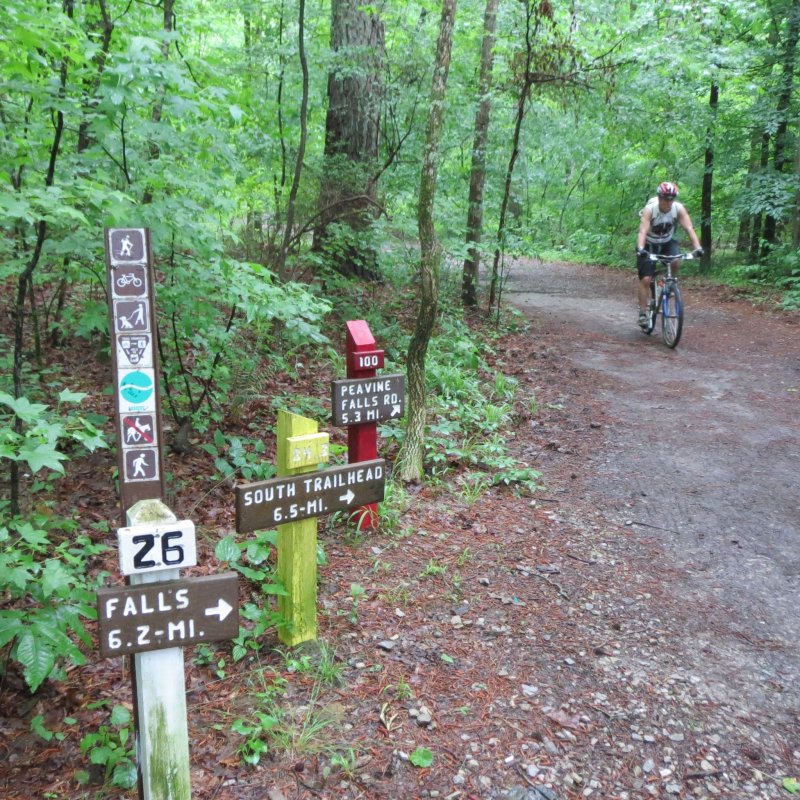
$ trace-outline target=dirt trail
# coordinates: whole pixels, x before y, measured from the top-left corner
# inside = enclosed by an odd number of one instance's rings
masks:
[[[635,326],[634,281],[630,274],[573,265],[520,263],[510,275],[507,297],[533,321],[534,330],[571,341],[569,359],[584,372],[587,392],[594,393],[614,421],[602,448],[587,463],[582,484],[583,498],[610,518],[656,538],[661,545],[674,599],[685,599],[687,613],[683,653],[688,668],[702,672],[721,700],[781,718],[798,731],[800,700],[800,433],[797,423],[800,400],[800,341],[797,315],[763,313],[744,301],[719,301],[719,293],[684,280],[686,318],[683,338],[675,352],[666,348],[656,334],[648,338]]]

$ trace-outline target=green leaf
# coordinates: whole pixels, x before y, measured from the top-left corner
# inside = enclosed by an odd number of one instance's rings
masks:
[[[88,395],[84,392],[75,392],[68,389],[64,389],[59,394],[59,402],[66,402],[79,403]]]
[[[442,653],[441,655],[440,653],[440,659],[444,662],[448,664],[454,664],[456,660],[452,657],[446,654]]]
[[[57,450],[50,444],[42,443],[31,449],[27,446],[20,449],[18,458],[27,462],[32,472],[35,473],[45,467],[60,473],[64,474],[64,468],[60,462],[68,459],[67,456]]]
[[[127,726],[131,720],[131,713],[125,706],[117,704],[113,707],[110,719],[112,724],[117,727]]]
[[[787,778],[789,777],[783,779],[783,788],[787,791],[792,794],[796,794],[800,793],[800,781],[795,778]]]
[[[63,596],[67,593],[72,583],[70,572],[56,559],[48,560],[42,573],[42,586],[45,598],[54,595]]]
[[[15,398],[5,393],[0,393],[0,403],[9,406],[19,418],[28,423],[32,423],[38,421],[41,417],[43,412],[47,410],[47,406],[43,404],[33,404],[26,397]]]
[[[119,786],[126,789],[131,789],[136,785],[138,778],[136,765],[127,759],[125,762],[116,766],[113,772],[111,784],[115,786]]]
[[[238,561],[240,556],[240,550],[233,535],[229,535],[220,540],[215,549],[215,555],[219,560],[230,563],[234,563]]]
[[[434,759],[432,751],[430,749],[423,747],[417,747],[415,751],[409,757],[410,762],[415,766],[422,768],[426,768],[431,766]]]
[[[24,676],[30,690],[34,692],[49,675],[52,671],[55,664],[55,653],[45,638],[34,634],[31,628],[26,628],[18,635],[15,653],[15,657],[23,667]]]

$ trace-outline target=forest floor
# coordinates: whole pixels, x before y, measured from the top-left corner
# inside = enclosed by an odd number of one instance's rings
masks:
[[[198,800],[414,799],[418,798],[548,800],[670,798],[788,799],[793,778],[800,778],[800,522],[798,401],[800,397],[800,318],[695,279],[683,281],[687,314],[684,338],[675,352],[636,329],[632,275],[598,268],[528,262],[515,264],[505,294],[531,320],[528,331],[499,339],[495,358],[521,383],[510,452],[542,472],[542,487],[527,496],[499,487],[468,498],[451,479],[408,487],[413,501],[390,533],[360,535],[320,526],[328,564],[319,570],[319,640],[335,653],[341,679],[323,685],[313,657],[287,653],[269,633],[259,661],[230,662],[230,645],[221,643],[210,660],[185,650],[194,797]],[[127,661],[93,659],[31,697],[8,677],[0,694],[0,798],[132,797],[133,793],[76,786],[73,773],[88,766],[78,747],[81,735],[105,722],[109,710],[89,707],[101,699],[131,705]],[[208,488],[209,459],[197,446],[189,455],[169,458],[177,492],[170,502],[179,517],[196,520],[201,571],[215,571],[213,545],[233,528],[231,491]],[[64,498],[83,519],[115,519],[110,456],[102,453],[84,464]],[[282,737],[255,767],[242,764],[234,721],[277,710]],[[36,713],[55,731],[66,714],[75,720],[62,742],[45,743],[28,729]],[[323,392],[324,376],[309,374],[306,387],[268,386],[269,394]],[[256,681],[267,669],[287,682],[280,697]],[[431,751],[431,765],[418,767],[408,757],[422,747]],[[101,365],[96,374],[98,396],[108,381]],[[351,585],[366,591],[354,608]]]

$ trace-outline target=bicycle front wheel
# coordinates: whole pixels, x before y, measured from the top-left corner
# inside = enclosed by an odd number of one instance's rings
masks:
[[[681,337],[683,324],[683,305],[679,287],[675,284],[664,293],[662,301],[662,338],[667,347],[672,348],[676,347]]]

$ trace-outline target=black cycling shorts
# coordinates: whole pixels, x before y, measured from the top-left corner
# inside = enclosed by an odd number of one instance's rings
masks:
[[[645,247],[648,253],[676,255],[681,251],[677,240],[673,238],[667,242],[659,244],[655,244],[647,243]],[[658,263],[650,260],[645,254],[637,257],[637,264],[638,276],[640,280],[645,277],[653,277]]]

